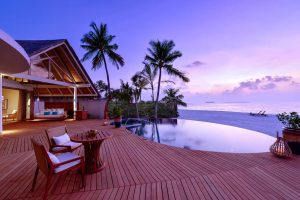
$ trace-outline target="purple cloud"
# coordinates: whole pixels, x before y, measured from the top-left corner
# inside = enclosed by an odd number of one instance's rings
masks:
[[[196,68],[200,66],[204,65],[204,63],[200,61],[196,61],[192,62],[192,63],[185,66],[185,67],[190,68]]]
[[[269,76],[265,76],[264,78],[258,79],[240,82],[238,87],[236,87],[232,90],[226,90],[225,93],[232,92],[239,92],[245,90],[249,90],[253,91],[258,90],[271,90],[276,88],[278,83],[284,82],[287,83],[293,84],[294,82],[292,77],[290,76],[274,76],[276,77]]]

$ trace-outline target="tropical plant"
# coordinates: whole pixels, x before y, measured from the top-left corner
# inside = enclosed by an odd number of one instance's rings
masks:
[[[108,85],[101,80],[97,80],[99,81],[95,81],[97,82],[95,83],[94,84],[101,97],[107,97],[108,91]]]
[[[145,60],[149,62],[153,67],[157,68],[158,72],[158,83],[156,99],[155,104],[155,117],[157,120],[157,115],[158,105],[160,90],[161,82],[162,70],[163,70],[169,75],[174,76],[179,78],[185,82],[189,82],[189,78],[182,72],[177,69],[173,66],[173,62],[178,58],[182,56],[181,52],[176,50],[174,50],[175,44],[172,40],[165,40],[163,41],[151,41],[149,42],[150,46],[150,48],[148,48],[148,55],[146,55]]]
[[[155,97],[154,92],[155,82],[154,82],[157,76],[158,68],[153,67],[153,66],[145,61],[143,62],[144,66],[144,67],[140,74],[147,80],[150,85],[151,93],[151,97],[153,103],[155,101]],[[174,84],[176,83],[170,80],[164,80],[160,82],[163,83],[169,83]]]
[[[137,118],[139,118],[139,110],[138,106],[140,100],[141,102],[142,90],[145,89],[149,89],[146,87],[149,83],[147,79],[143,77],[141,72],[138,72],[134,75],[133,75],[131,79],[133,87],[133,95],[135,102],[136,110],[137,114]]]
[[[141,100],[142,95],[140,94],[142,94],[142,90],[146,90],[148,89],[147,86],[149,83],[149,81],[145,78],[143,77],[142,72],[137,72],[137,73],[133,75],[131,79],[132,83],[132,85],[137,89],[137,93],[138,97],[137,100]]]
[[[159,69],[152,66],[150,66],[152,65],[146,62],[143,62],[144,66],[143,70],[141,72],[141,76],[143,76],[148,82],[150,86],[151,92],[151,97],[153,103],[155,99],[154,92],[154,81],[157,75],[157,69]]]
[[[179,93],[179,89],[171,88],[168,89],[164,91],[164,92],[166,96],[162,99],[163,102],[170,106],[177,111],[177,109],[178,105],[186,107],[187,105],[183,100],[184,96],[181,94],[177,94]]]
[[[121,80],[120,91],[120,100],[128,104],[132,103],[133,90],[131,86],[130,86],[128,82],[123,82],[125,81]]]
[[[290,112],[290,114],[287,114],[285,111],[284,113],[278,114],[277,117],[279,121],[281,121],[286,128],[296,129],[300,129],[300,118],[297,112]]]
[[[129,104],[122,102],[111,101],[109,104],[108,108],[109,116],[113,117],[113,108],[117,106],[117,107],[121,107],[123,110],[122,116],[125,118],[132,118],[136,117],[136,106],[133,104]],[[139,117],[144,118],[153,118],[154,114],[154,104],[152,101],[148,101],[144,102],[143,101],[139,103]],[[158,107],[158,116],[162,118],[174,118],[178,117],[178,112],[173,109],[168,105],[162,102],[159,102]]]
[[[123,111],[121,107],[116,106],[116,107],[113,108],[112,114],[114,118],[120,118],[122,115]]]
[[[110,35],[107,30],[107,25],[101,23],[99,27],[93,21],[90,25],[92,30],[85,34],[81,40],[82,44],[81,47],[86,50],[86,52],[83,57],[81,61],[85,61],[92,58],[92,70],[96,70],[104,65],[107,79],[108,91],[109,97],[111,94],[111,90],[109,74],[107,64],[107,59],[109,59],[113,65],[115,65],[119,70],[119,67],[124,65],[124,59],[115,51],[119,48],[117,44],[113,43],[114,35]]]

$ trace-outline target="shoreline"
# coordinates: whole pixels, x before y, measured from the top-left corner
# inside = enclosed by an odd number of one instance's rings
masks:
[[[192,110],[178,109],[179,115],[178,119],[182,119],[200,121],[209,122],[232,126],[251,130],[259,132],[275,137],[278,130],[280,136],[282,134],[283,126],[274,114],[268,114],[266,117],[262,116],[252,116],[248,113],[242,112],[218,111],[202,110]]]

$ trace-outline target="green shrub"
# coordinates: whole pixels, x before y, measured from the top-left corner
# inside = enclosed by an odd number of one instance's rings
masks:
[[[299,129],[300,129],[300,118],[297,112],[290,112],[290,114],[288,114],[285,112],[281,114],[278,114],[277,117],[280,122],[281,121],[286,128]]]
[[[136,108],[135,104],[118,103],[112,102],[109,105],[109,116],[113,118],[114,114],[113,111],[115,107],[119,107],[123,109],[122,117],[126,118],[135,118],[136,116]],[[174,118],[178,117],[178,111],[172,107],[164,103],[159,103],[158,106],[158,118]],[[138,106],[139,106],[139,112],[140,118],[152,118],[154,117],[155,109],[155,104],[151,102],[140,102]]]
[[[117,118],[117,117],[121,117],[123,112],[122,108],[118,106],[114,106],[116,107],[113,107],[112,112],[112,117]]]

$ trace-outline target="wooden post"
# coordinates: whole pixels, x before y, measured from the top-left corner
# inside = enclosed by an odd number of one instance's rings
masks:
[[[29,93],[30,97],[30,120],[33,120],[34,118],[34,93],[30,91]]]
[[[1,134],[3,130],[2,115],[2,108],[1,106],[0,113],[0,134]],[[0,91],[1,105],[3,100],[2,97],[3,99],[2,94],[2,74],[0,74]]]
[[[19,90],[19,96],[18,111],[18,117],[17,121],[25,121],[26,119],[26,106],[27,108],[26,95],[27,94],[26,90]]]
[[[77,106],[77,88],[75,85],[74,90],[73,105],[73,119],[76,120],[76,116]]]

